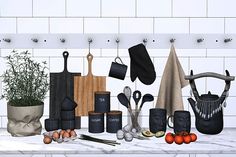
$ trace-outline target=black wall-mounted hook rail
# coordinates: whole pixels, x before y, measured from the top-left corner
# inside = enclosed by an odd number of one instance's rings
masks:
[[[170,43],[174,43],[176,39],[172,38],[171,40],[170,38]]]
[[[36,43],[38,42],[38,39],[36,38],[32,38],[31,40]]]
[[[204,38],[199,38],[201,39],[197,39],[197,43],[200,43],[204,41]]]
[[[223,40],[225,41],[223,42],[227,43],[232,41],[234,39],[230,38],[227,38]]]
[[[60,38],[60,41],[63,43],[65,43],[66,40],[64,38]]]
[[[11,41],[11,39],[7,38],[5,38],[2,40],[8,43],[12,42]]]

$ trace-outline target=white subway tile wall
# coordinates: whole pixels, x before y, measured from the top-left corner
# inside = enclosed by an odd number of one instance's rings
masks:
[[[66,15],[70,17],[79,17],[77,16],[84,17],[99,17],[101,8],[100,10],[101,1],[99,0],[67,0],[67,2]]]
[[[34,34],[33,33],[37,34],[44,33],[48,33],[49,31],[49,20],[46,18],[18,18],[17,21],[17,33],[30,33]]]
[[[51,1],[45,0],[33,0],[33,16],[38,17],[60,17],[65,16],[65,0],[49,0]]]
[[[83,19],[81,18],[51,18],[50,21],[50,33],[83,33]]]
[[[151,18],[121,18],[120,21],[120,28],[119,32],[122,33],[137,33],[135,34],[140,33],[153,33],[153,19]]]
[[[173,0],[173,16],[178,17],[205,17],[207,12],[206,7],[206,0]]]
[[[1,18],[0,21],[0,29],[1,27],[0,32],[1,33],[16,33],[16,18]]]
[[[235,0],[208,0],[208,16],[211,17],[234,17],[236,16],[236,12],[234,8],[235,4]]]
[[[222,18],[192,18],[194,19],[190,19],[190,33],[196,34],[200,34],[203,33],[201,34],[208,33],[208,34],[215,33],[224,33],[224,19]]]
[[[135,16],[136,12],[136,0],[106,0],[102,0],[101,3],[101,16],[108,17],[131,17]]]
[[[49,0],[0,0],[0,33],[86,33],[145,33],[184,33],[188,34],[205,33],[236,33],[236,12],[234,8],[236,5],[236,0]],[[130,70],[128,69],[126,77],[124,81],[107,77],[107,90],[111,91],[111,109],[123,111],[123,124],[127,124],[127,111],[125,107],[119,103],[116,97],[118,93],[122,92],[125,86],[130,86],[133,91],[137,89],[144,93],[150,93],[154,95],[154,102],[146,104],[143,109],[142,116],[142,123],[144,127],[148,127],[148,119],[149,109],[155,106],[162,75],[166,62],[169,53],[169,49],[147,49],[154,63],[157,75],[156,81],[150,86],[144,85],[138,80],[131,82],[130,77]],[[186,74],[192,69],[195,74],[208,71],[224,74],[226,69],[234,76],[236,75],[236,50],[214,49],[179,49],[176,46],[176,51],[180,61]],[[38,61],[47,60],[50,72],[60,72],[64,69],[62,53],[66,49],[29,49],[33,57]],[[96,75],[108,76],[110,66],[116,55],[116,49],[91,49],[91,53],[94,55],[93,66],[93,73]],[[70,54],[68,62],[68,69],[72,72],[79,72],[83,75],[87,75],[87,61],[86,56],[89,50],[85,49],[67,49]],[[227,106],[224,110],[225,118],[225,127],[236,127],[236,112],[234,104],[236,100],[236,83],[232,81],[229,97],[227,101]],[[203,94],[209,91],[219,94],[224,87],[224,81],[208,78],[206,79],[200,79],[196,81],[199,93]],[[6,128],[7,124],[7,105],[5,100],[0,100],[0,128]],[[5,71],[6,65],[4,57],[12,51],[11,49],[0,49],[0,75]],[[190,86],[183,88],[183,94],[184,108],[190,111],[194,120],[194,116],[191,108],[187,100],[190,95]],[[122,49],[118,51],[124,63],[129,66],[130,64],[129,54],[127,49]],[[45,100],[44,115],[41,120],[44,125],[44,119],[49,117],[49,93]],[[82,128],[88,127],[88,121],[87,117],[82,117]],[[0,82],[0,95],[2,92],[3,83]],[[22,49],[17,51],[24,51]]]
[[[0,16],[11,17],[19,17],[17,16],[26,17],[31,17],[32,15],[32,0],[20,0],[22,1],[16,0],[0,0]]]
[[[137,0],[137,16],[140,17],[170,17],[171,15],[171,0]]]
[[[189,33],[189,19],[187,18],[155,18],[155,25],[154,29],[155,33]]]

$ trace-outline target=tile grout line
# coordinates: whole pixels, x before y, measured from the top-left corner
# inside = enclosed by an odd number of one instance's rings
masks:
[[[163,19],[164,18],[168,18],[166,19],[173,17],[173,18],[181,18],[179,19],[188,18],[196,19],[200,18],[205,19],[211,18],[212,19],[217,19],[222,18],[220,19],[227,18],[224,16],[210,17],[202,16],[188,17],[176,16],[174,17],[174,15],[172,16],[159,16],[161,17],[157,16],[141,16],[137,17],[133,16],[126,16],[121,18],[148,18],[149,18],[149,19],[154,17],[157,18]],[[17,18],[15,17],[22,18],[31,18],[33,17],[31,16],[3,16],[0,18]],[[50,17],[57,18],[65,18],[65,16],[34,16],[33,18],[46,18]],[[83,16],[67,16],[67,18],[81,18],[85,16]],[[120,16],[103,16],[102,18],[117,18]],[[88,16],[85,18],[101,18],[100,16]],[[236,16],[227,16],[228,19],[229,18],[236,18]]]
[[[83,25],[82,28],[83,26],[83,31],[82,31],[84,35],[85,31],[85,18],[83,16],[82,21]]]
[[[226,18],[224,18],[224,35],[226,31]]]
[[[191,34],[191,18],[189,16],[189,34]]]
[[[120,17],[118,17],[118,34],[120,34]]]
[[[67,0],[65,0],[65,17],[67,17]]]
[[[137,0],[135,0],[135,18],[137,18]]]
[[[48,17],[48,31],[49,35],[51,31],[50,28],[50,17]]]
[[[16,17],[15,21],[16,19],[16,34],[18,34],[18,18]]]
[[[208,19],[208,0],[206,0],[206,16]]]
[[[102,0],[100,0],[100,19],[102,16]]]
[[[155,18],[153,16],[153,34],[155,34]]]
[[[190,63],[190,55],[188,58],[188,74],[190,74],[190,68],[191,70]]]
[[[173,0],[171,0],[171,17],[173,17]]]
[[[223,59],[223,74],[224,74],[226,69],[225,62],[226,58],[224,56]]]
[[[33,10],[34,0],[32,0],[32,19],[33,17],[33,12],[34,8]]]
[[[48,65],[49,63],[48,69],[49,67],[49,76],[50,74],[51,69],[50,71],[51,68],[51,63],[50,65],[51,61],[51,57],[49,55],[48,59],[49,61]]]

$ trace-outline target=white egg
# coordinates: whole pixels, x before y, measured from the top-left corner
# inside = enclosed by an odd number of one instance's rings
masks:
[[[128,132],[129,133],[125,133],[124,135],[125,141],[130,142],[134,139],[133,138],[132,134]]]
[[[124,137],[124,132],[122,130],[118,130],[116,135],[117,137],[117,139],[122,140]]]
[[[131,129],[131,127],[128,123],[127,125],[123,127],[123,131],[125,132],[129,132]]]

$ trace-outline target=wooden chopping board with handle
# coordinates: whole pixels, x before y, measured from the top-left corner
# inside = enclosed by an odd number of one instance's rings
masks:
[[[80,73],[72,73],[68,72],[67,67],[67,60],[69,56],[69,54],[66,50],[64,53],[63,51],[64,65],[64,70],[60,73],[50,73],[50,98],[49,115],[50,119],[62,119],[60,118],[61,108],[61,104],[65,97],[68,97],[73,100],[74,98],[74,78],[75,76],[79,76],[82,74]]]
[[[76,116],[86,116],[88,115],[88,111],[94,111],[94,92],[99,91],[106,91],[106,76],[94,76],[92,73],[92,65],[93,55],[89,53],[87,56],[88,64],[88,72],[87,76],[75,76],[74,79],[74,100],[77,104],[76,111]]]

